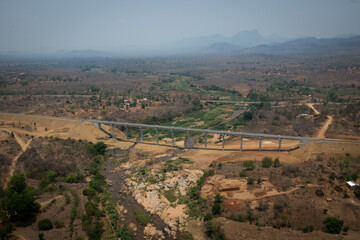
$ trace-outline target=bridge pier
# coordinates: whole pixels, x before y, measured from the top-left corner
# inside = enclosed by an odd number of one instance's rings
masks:
[[[126,140],[129,141],[128,127],[127,125],[126,128]]]
[[[114,133],[114,125],[110,125],[112,126],[112,138],[115,138]]]
[[[142,144],[143,142],[143,128],[141,126],[140,129],[141,134],[139,135],[141,135],[140,137]]]
[[[97,125],[98,129],[102,130],[101,129],[101,123],[98,123]]]
[[[225,134],[223,134],[222,137],[222,149],[224,152],[224,138]]]
[[[259,137],[259,151],[261,151],[261,149],[262,137]]]
[[[243,136],[241,136],[240,147],[240,151],[243,151]]]
[[[187,140],[188,144],[190,140],[190,133],[191,132],[187,131]],[[189,144],[188,146],[185,148],[189,148]]]
[[[156,128],[156,143],[158,146],[158,128]]]
[[[205,133],[204,136],[205,146],[205,150],[207,150],[207,134],[209,133]]]
[[[171,129],[172,139],[172,147],[174,147],[174,131],[175,130]]]
[[[278,151],[281,151],[281,143],[282,139],[279,139],[279,147]]]

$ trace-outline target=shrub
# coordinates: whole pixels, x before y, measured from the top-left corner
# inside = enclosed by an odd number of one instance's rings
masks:
[[[253,170],[255,168],[255,164],[254,161],[250,160],[245,161],[243,163],[243,167],[247,168],[245,169],[248,170]]]
[[[343,230],[345,233],[349,231],[350,227],[349,229],[349,226],[344,226]]]
[[[96,210],[97,212],[97,207],[95,203],[91,201],[87,201],[85,204],[85,211],[88,216],[92,216],[95,215]]]
[[[211,239],[221,240],[225,239],[225,235],[221,229],[220,225],[218,224],[214,224],[213,221],[208,221],[206,224],[206,232],[207,236]]]
[[[220,203],[217,203],[213,205],[212,208],[212,213],[213,215],[217,215],[221,214],[221,207]]]
[[[168,190],[164,192],[164,196],[166,197],[168,201],[172,203],[175,202],[176,202],[177,198],[174,194],[174,191],[172,190]]]
[[[86,188],[84,189],[83,189],[82,193],[84,194],[82,195],[88,196],[90,198],[94,197],[94,195],[95,197],[97,193],[95,189],[91,188]]]
[[[241,171],[239,174],[240,177],[246,177],[247,175],[246,171]]]
[[[66,182],[71,183],[77,183],[83,180],[83,175],[79,173],[73,173],[69,174],[66,178]]]
[[[65,225],[63,221],[55,219],[53,222],[53,226],[54,224],[55,228],[59,229],[57,228],[63,228]]]
[[[335,217],[327,217],[322,223],[325,224],[326,233],[327,232],[331,234],[339,234],[343,226],[344,222],[341,220]]]
[[[236,215],[232,214],[231,215],[227,217],[229,219],[234,221],[243,222],[245,221],[245,217],[244,216],[239,214],[240,215]]]
[[[262,160],[262,167],[267,168],[269,168],[272,164],[272,158],[270,157],[264,157]]]
[[[150,216],[144,211],[140,209],[135,209],[135,216],[137,221],[141,224],[145,226],[150,222]]]
[[[223,199],[223,195],[222,197],[219,193],[215,195],[214,198],[214,202],[217,203],[221,203]]]
[[[248,177],[247,182],[248,185],[252,185],[254,183],[254,179],[252,177]]]
[[[53,227],[52,223],[50,219],[46,218],[47,219],[43,219],[38,222],[38,226],[39,230],[49,230],[53,228]]]
[[[308,226],[306,226],[303,230],[304,233],[308,233],[313,231],[314,230],[314,226],[310,225]]]
[[[280,167],[280,162],[279,158],[276,158],[273,163],[273,165],[275,168]]]
[[[204,217],[204,221],[206,222],[207,221],[212,220],[213,216],[210,214],[206,214]]]
[[[98,155],[104,155],[105,153],[105,152],[107,145],[102,142],[99,142],[95,144],[91,143],[90,142],[87,146],[87,149],[89,153],[95,156]]]
[[[134,240],[135,238],[128,230],[127,228],[123,227],[124,228],[120,228],[117,233],[117,237],[121,239],[122,240]]]

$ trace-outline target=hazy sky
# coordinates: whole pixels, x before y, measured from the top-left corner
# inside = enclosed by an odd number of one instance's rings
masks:
[[[263,36],[274,34],[285,37],[313,36],[318,37],[331,37],[339,34],[360,33],[360,0],[208,0],[80,0],[0,0],[0,51],[8,51],[13,50],[22,51],[87,49],[108,50],[115,50],[125,46],[158,45],[187,38],[214,34],[219,33],[229,37],[239,31],[257,29]]]

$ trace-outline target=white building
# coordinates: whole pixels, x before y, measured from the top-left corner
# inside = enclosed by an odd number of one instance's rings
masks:
[[[360,185],[353,181],[348,181],[347,180],[346,185],[349,189],[353,190],[358,186]]]

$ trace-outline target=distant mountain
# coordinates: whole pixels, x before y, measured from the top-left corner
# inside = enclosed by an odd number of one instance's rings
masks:
[[[214,48],[213,50],[221,50],[222,45],[227,52],[229,45],[225,47],[225,43],[229,44],[234,46],[233,49],[240,49],[252,47],[262,44],[269,44],[283,42],[289,39],[282,38],[274,35],[267,37],[262,36],[256,29],[251,30],[246,30],[238,33],[230,37],[227,37],[220,34],[191,38],[186,39],[161,46],[162,49],[189,51],[208,50]]]
[[[231,51],[237,50],[240,49],[236,46],[232,44],[225,42],[219,42],[215,43],[209,46],[205,51],[207,50],[210,51],[218,51],[216,52],[222,51],[220,52]]]
[[[295,53],[302,54],[315,53],[313,54],[322,53],[329,53],[339,51],[353,51],[360,52],[360,35],[348,38],[323,38],[319,39],[314,37],[298,39],[290,41],[285,42],[280,44],[268,45],[261,45],[248,50],[249,52],[268,53]]]

